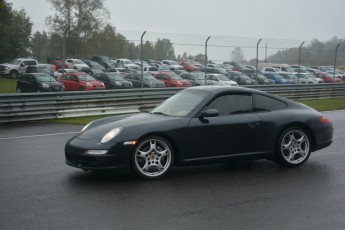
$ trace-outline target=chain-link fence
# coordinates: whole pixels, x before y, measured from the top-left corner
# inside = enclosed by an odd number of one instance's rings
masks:
[[[205,35],[166,33],[143,31],[130,31],[120,30],[111,35],[77,41],[70,37],[55,37],[40,33],[45,38],[37,41],[37,33],[33,38],[33,46],[30,57],[37,60],[51,70],[50,76],[46,73],[45,81],[36,80],[44,77],[32,74],[26,78],[21,77],[25,72],[20,63],[16,66],[10,66],[3,63],[0,67],[0,72],[2,76],[0,84],[0,93],[31,92],[44,92],[64,90],[68,91],[81,90],[118,89],[132,87],[154,87],[156,83],[147,83],[157,71],[165,69],[169,70],[178,68],[167,67],[161,62],[165,60],[178,62],[176,64],[183,65],[184,70],[190,72],[183,64],[190,62],[198,63],[200,72],[205,68],[205,64],[226,64],[254,67],[254,71],[261,71],[261,66],[266,66],[270,63],[291,65],[296,67],[305,66],[320,69],[320,66],[327,68],[328,74],[340,79],[345,76],[343,72],[338,72],[345,68],[345,43],[343,39],[332,38],[328,41],[319,41],[315,39],[311,41],[294,40],[274,38],[263,38],[216,35],[208,34],[205,27]],[[142,63],[157,67],[152,71],[141,71]],[[89,63],[89,68],[79,68],[76,58]],[[10,54],[0,53],[2,57],[9,61],[13,59],[25,57],[14,57]],[[56,64],[64,59],[68,61],[63,64]],[[72,69],[77,70],[66,73],[66,69]],[[107,73],[100,73],[98,69],[103,71],[107,68]],[[334,67],[338,67],[336,77]],[[26,84],[36,86],[22,87]],[[87,73],[80,74],[81,70]]]

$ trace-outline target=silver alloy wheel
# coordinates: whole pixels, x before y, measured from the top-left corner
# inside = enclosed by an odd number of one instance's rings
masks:
[[[310,152],[310,141],[308,135],[302,131],[298,129],[293,129],[285,133],[285,134],[281,140],[280,148],[282,156],[285,160],[287,163],[295,165],[299,164],[305,160],[309,156]]]
[[[150,137],[152,138],[145,139],[139,144],[135,151],[134,160],[135,168],[140,175],[146,178],[157,178],[163,176],[167,172],[171,165],[173,156],[172,150],[168,142],[164,139],[157,137]]]

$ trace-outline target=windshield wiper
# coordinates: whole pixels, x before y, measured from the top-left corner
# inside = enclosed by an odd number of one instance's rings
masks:
[[[165,113],[161,112],[151,112],[151,114],[155,114],[160,115],[167,116]]]

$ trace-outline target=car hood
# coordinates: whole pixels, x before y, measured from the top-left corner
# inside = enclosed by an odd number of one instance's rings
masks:
[[[20,65],[15,65],[7,63],[2,63],[4,64],[0,64],[1,66],[10,67],[17,67]]]
[[[88,140],[96,138],[101,138],[107,133],[113,129],[118,127],[122,127],[123,129],[120,135],[127,135],[132,134],[135,132],[143,131],[142,130],[143,127],[153,127],[153,126],[157,127],[157,123],[162,122],[160,121],[175,120],[179,118],[161,115],[157,115],[148,113],[139,113],[134,115],[129,116],[113,117],[109,119],[102,120],[96,121],[87,129],[83,132],[78,135],[78,138],[81,139]]]

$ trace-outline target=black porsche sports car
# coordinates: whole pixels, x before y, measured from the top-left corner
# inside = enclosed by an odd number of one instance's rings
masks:
[[[218,86],[199,86],[185,89],[172,96],[150,112],[124,116],[117,116],[93,121],[84,127],[81,132],[67,142],[65,148],[66,163],[71,166],[87,170],[103,170],[110,169],[131,168],[142,177],[148,179],[155,179],[163,177],[173,165],[179,166],[195,164],[207,164],[221,162],[234,159],[269,159],[289,167],[297,167],[306,162],[312,152],[328,146],[333,142],[333,123],[320,113],[309,107],[275,95],[256,90],[240,87]]]

